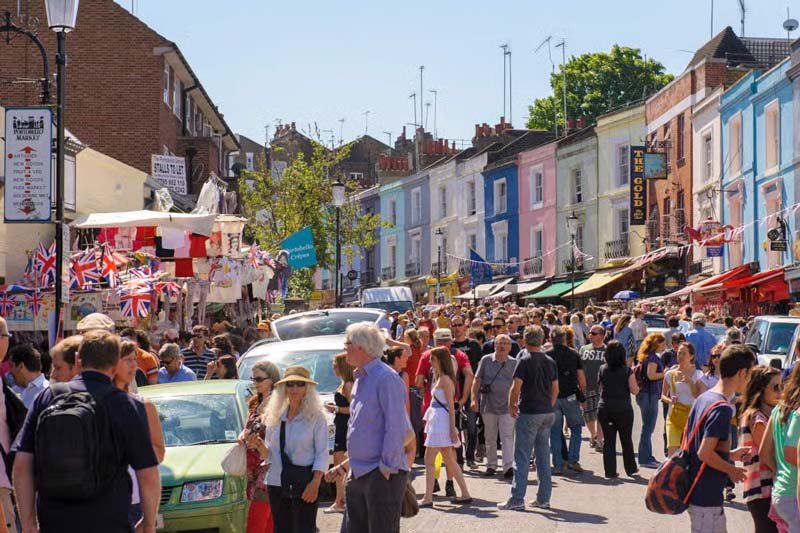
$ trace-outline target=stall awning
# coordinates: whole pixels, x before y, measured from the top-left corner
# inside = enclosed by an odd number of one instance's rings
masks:
[[[638,258],[637,261],[632,264],[622,268],[621,272],[624,273],[631,272],[643,268],[649,264],[665,257],[675,250],[668,247],[663,247]]]
[[[549,281],[546,279],[533,282],[523,283],[519,283],[515,285],[509,285],[507,288],[508,291],[514,294],[527,294],[532,292],[540,288],[545,285]]]
[[[513,278],[508,278],[495,283],[481,284],[464,294],[457,296],[456,298],[463,300],[483,299],[498,293],[510,283],[513,281]]]
[[[106,213],[94,213],[80,217],[70,224],[71,227],[80,228],[129,227],[147,226],[170,227],[206,236],[211,236],[214,222],[219,215],[213,214],[191,214],[173,213],[145,210],[133,211]],[[237,220],[245,220],[235,216]]]
[[[572,282],[568,280],[566,281],[561,281],[554,283],[542,290],[524,297],[526,299],[537,299],[556,298],[572,290]],[[574,284],[577,292],[577,288],[585,281],[576,279]]]
[[[785,268],[781,267],[774,269],[758,273],[742,278],[732,280],[724,283],[723,285],[725,289],[738,289],[758,285],[772,281],[778,278],[783,278]]]
[[[723,273],[703,280],[668,294],[663,298],[680,298],[688,296],[693,293],[706,291],[710,286],[719,284],[726,281],[740,278],[749,273],[751,269],[750,265],[741,265]]]
[[[582,283],[580,287],[575,289],[575,296],[583,296],[598,290],[619,279],[625,275],[625,267],[615,269],[596,272]]]

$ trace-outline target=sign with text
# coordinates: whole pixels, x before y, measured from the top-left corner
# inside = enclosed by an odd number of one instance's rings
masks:
[[[286,238],[281,242],[281,248],[289,253],[289,266],[293,269],[317,266],[317,261],[312,231],[310,225],[298,231]]]
[[[181,157],[162,155],[152,155],[152,174],[153,178],[173,192],[180,194],[188,194],[186,172],[185,158]]]
[[[51,222],[52,190],[51,174],[52,170],[52,110],[45,107],[16,107],[5,109],[5,146],[4,159],[5,163],[4,212],[5,223],[34,223]]]
[[[642,146],[631,146],[630,151],[630,226],[645,225],[647,216],[647,194],[645,176],[645,148]]]

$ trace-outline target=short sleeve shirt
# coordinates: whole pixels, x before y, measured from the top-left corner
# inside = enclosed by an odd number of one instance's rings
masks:
[[[152,354],[142,349],[137,347],[136,352],[137,366],[149,377],[157,374],[160,366],[157,358]]]
[[[555,361],[558,370],[559,392],[559,398],[565,398],[577,393],[579,389],[578,384],[577,371],[583,369],[583,365],[580,356],[575,350],[563,345],[555,345],[547,354]]]
[[[553,406],[551,399],[552,383],[558,379],[556,364],[553,359],[543,352],[530,352],[523,350],[517,358],[517,363],[513,378],[522,380],[519,408],[521,414],[547,414],[553,412]]]
[[[497,361],[494,354],[490,354],[483,357],[480,361],[475,378],[480,380],[481,386],[487,385],[491,388],[489,394],[479,393],[480,397],[479,403],[481,413],[487,413],[499,415],[508,414],[508,399],[509,391],[513,383],[515,369],[517,363],[516,359],[509,357],[503,362]]]
[[[715,438],[719,440],[716,449],[722,459],[727,461],[729,456],[729,440],[731,420],[734,409],[722,394],[714,391],[707,391],[698,397],[691,409],[687,423],[687,429],[691,432],[704,412],[714,403],[723,400],[727,403],[715,406],[708,414],[700,425],[697,434],[689,446],[689,474],[693,480],[702,464],[697,454],[703,438]],[[723,503],[723,490],[728,479],[726,474],[707,465],[690,496],[689,503],[701,507],[721,507]]]
[[[104,401],[109,414],[111,431],[115,438],[120,470],[108,490],[95,499],[78,502],[65,502],[37,496],[37,513],[42,531],[62,531],[65,524],[70,524],[70,530],[93,533],[129,533],[128,512],[131,502],[131,481],[126,468],[130,465],[135,471],[158,465],[152,445],[143,403],[121,390],[117,390],[107,395]],[[52,403],[53,397],[51,389],[46,389],[34,400],[12,450],[18,452],[34,453],[36,442],[36,429],[40,413]],[[94,396],[113,387],[109,378],[99,372],[85,371],[68,384],[73,391],[87,391]]]
[[[586,395],[594,395],[598,394],[598,380],[600,367],[605,363],[605,351],[606,349],[604,344],[597,348],[592,344],[582,346],[579,353],[586,378]]]

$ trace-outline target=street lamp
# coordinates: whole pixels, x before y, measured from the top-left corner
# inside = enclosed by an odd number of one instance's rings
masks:
[[[340,307],[340,258],[341,252],[340,245],[340,214],[341,206],[344,206],[346,187],[338,178],[336,182],[332,184],[332,188],[333,204],[335,208],[335,297],[335,306]]]
[[[56,323],[60,323],[63,306],[62,295],[63,286],[62,275],[64,267],[63,261],[64,247],[62,228],[64,221],[64,194],[65,142],[64,138],[65,128],[64,111],[65,91],[66,41],[66,34],[75,29],[79,0],[46,0],[46,8],[48,27],[57,33],[57,54],[56,58],[57,70],[57,147],[56,180],[56,283],[55,291]]]
[[[574,307],[575,274],[575,270],[576,266],[575,263],[575,240],[577,229],[578,219],[573,211],[569,217],[567,217],[567,225],[571,238],[571,303]]]
[[[437,244],[437,279],[436,294],[435,303],[441,303],[441,278],[442,248],[442,244],[444,232],[440,226],[435,232]]]

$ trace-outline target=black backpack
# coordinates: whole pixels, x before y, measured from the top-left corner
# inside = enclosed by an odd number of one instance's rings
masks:
[[[116,448],[110,426],[109,416],[103,400],[117,389],[111,388],[94,397],[89,393],[72,391],[67,383],[51,384],[53,396],[52,403],[39,414],[36,432],[34,459],[35,484],[38,492],[46,498],[77,501],[93,499],[109,489],[109,485],[123,468],[116,456]]]

